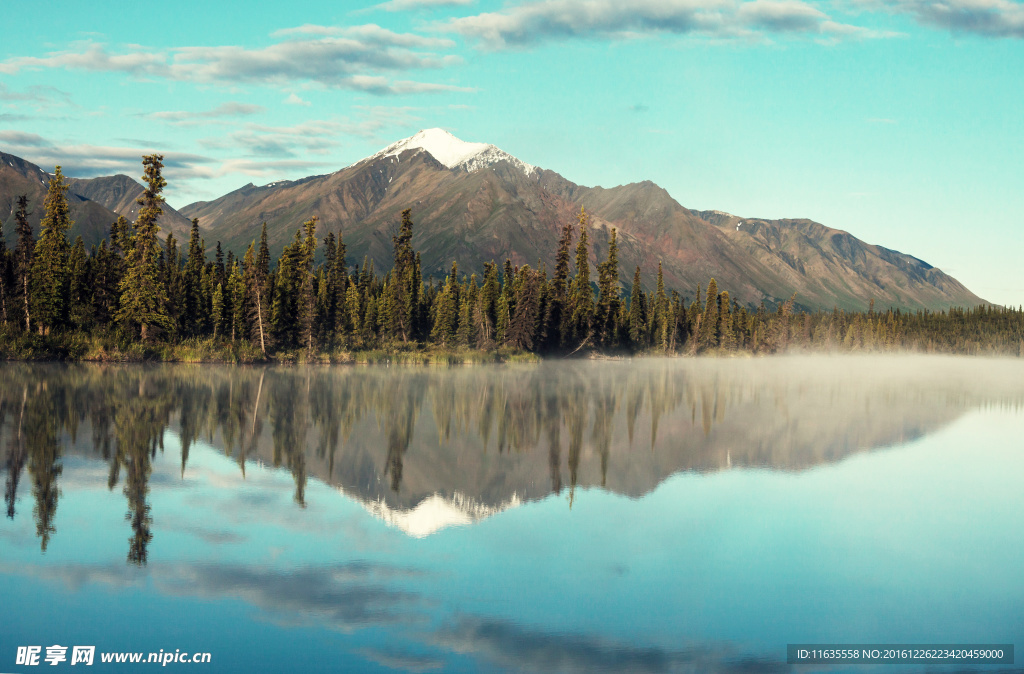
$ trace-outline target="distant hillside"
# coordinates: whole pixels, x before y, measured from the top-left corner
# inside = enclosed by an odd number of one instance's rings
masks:
[[[29,201],[30,221],[37,233],[43,213],[43,204],[50,175],[34,164],[15,156],[0,152],[0,220],[3,224],[3,232],[10,246],[15,243],[14,218],[17,196],[26,195]],[[117,214],[101,204],[71,192],[68,199],[74,224],[67,234],[72,241],[80,234],[87,245],[97,243],[107,235],[110,226],[117,218]]]
[[[72,241],[80,234],[87,246],[92,246],[108,236],[110,226],[121,214],[131,221],[137,216],[138,206],[135,200],[144,191],[142,185],[127,176],[117,175],[87,179],[69,178],[69,203],[74,224],[67,234]],[[50,175],[38,166],[19,157],[0,152],[0,219],[3,223],[3,231],[9,244],[14,244],[14,214],[16,197],[27,195],[29,200],[30,221],[37,232],[43,213],[43,205]],[[168,231],[173,232],[177,238],[187,240],[191,227],[190,221],[165,203],[164,213],[158,221],[164,238]]]
[[[123,174],[87,179],[73,178],[69,180],[70,191],[99,204],[133,222],[138,216],[139,205],[136,200],[144,191],[144,187],[137,181]],[[162,207],[163,213],[157,221],[165,238],[167,231],[173,232],[179,240],[188,238],[191,230],[191,221],[176,210],[165,203]]]

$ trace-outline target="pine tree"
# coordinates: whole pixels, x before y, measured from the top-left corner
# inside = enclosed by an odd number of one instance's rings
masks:
[[[556,254],[555,271],[550,284],[549,298],[544,321],[544,345],[547,350],[555,350],[566,344],[565,333],[569,317],[566,312],[566,307],[568,299],[568,281],[570,257],[570,247],[572,242],[574,227],[572,222],[566,222],[563,227]]]
[[[246,285],[238,264],[237,259],[233,259],[228,276],[228,295],[230,299],[231,313],[230,324],[231,340],[235,341],[237,334],[245,334],[247,303]]]
[[[161,193],[166,183],[161,174],[163,154],[143,156],[145,191],[137,201],[141,207],[136,221],[133,244],[127,255],[125,275],[120,286],[120,308],[117,314],[117,321],[123,325],[139,326],[142,340],[148,339],[152,328],[170,330],[172,326],[165,310],[166,297],[163,285],[159,282],[157,266],[159,250],[157,218],[162,214],[161,204],[164,200]]]
[[[446,279],[445,285],[435,300],[435,318],[431,338],[442,347],[452,344],[456,338],[458,327],[458,320],[459,300],[457,288],[457,265],[453,264],[452,270]]]
[[[224,322],[224,298],[223,287],[221,284],[217,284],[213,292],[212,299],[212,307],[211,314],[213,329],[213,337],[216,341],[220,328]]]
[[[278,260],[273,276],[273,290],[270,308],[270,322],[273,336],[278,345],[289,348],[296,346],[299,323],[299,292],[302,281],[302,239],[301,230],[296,230],[292,243],[284,247]]]
[[[223,250],[220,241],[217,240],[215,252],[215,272],[214,283],[218,285],[223,285],[226,281],[226,270]]]
[[[497,269],[497,265],[493,261],[484,264],[484,280],[480,295],[480,306],[481,318],[478,336],[485,348],[494,343],[497,338],[496,330],[497,324],[498,299],[500,292]]]
[[[728,291],[724,291],[720,293],[718,301],[719,305],[719,345],[723,350],[732,351],[736,349],[736,342],[735,333],[733,329],[733,318],[731,312],[730,299]]]
[[[70,248],[66,234],[72,224],[67,196],[68,186],[58,165],[51,179],[44,205],[45,214],[40,224],[40,236],[33,255],[30,286],[32,310],[40,334],[49,333],[52,329],[62,325],[66,317],[67,308],[66,297],[68,288],[67,265]]]
[[[18,242],[14,254],[14,265],[16,280],[17,292],[20,296],[23,305],[26,331],[31,333],[32,325],[30,303],[31,270],[34,256],[35,242],[31,225],[28,220],[29,213],[27,209],[28,200],[26,196],[18,196],[17,201],[17,208],[15,216],[17,238]]]
[[[599,344],[606,347],[615,345],[617,334],[616,320],[619,312],[619,270],[617,254],[617,229],[612,228],[607,259],[598,267],[599,277],[599,298],[595,314],[594,331]]]
[[[165,263],[162,267],[162,275],[167,301],[166,307],[168,316],[172,324],[181,330],[182,316],[185,309],[183,302],[184,296],[184,280],[180,250],[173,233],[168,233],[165,248]]]
[[[479,292],[475,273],[470,279],[467,287],[462,294],[459,311],[459,322],[457,334],[457,341],[460,346],[471,347],[477,343],[477,324],[475,317],[478,312]]]
[[[392,270],[388,296],[390,333],[396,338],[407,343],[414,334],[412,329],[413,320],[419,300],[419,288],[421,284],[416,273],[416,257],[411,245],[413,225],[411,218],[411,209],[405,209],[402,213],[402,219],[398,235],[393,237],[394,255],[394,266]]]
[[[68,274],[68,281],[69,323],[74,327],[81,330],[87,330],[92,327],[93,319],[92,283],[91,278],[90,259],[87,255],[82,237],[78,236],[70,252],[67,266]]]
[[[252,326],[252,333],[251,338],[258,343],[263,354],[267,354],[268,322],[265,291],[267,281],[265,277],[260,277],[260,268],[255,256],[254,243],[250,243],[243,260],[244,271],[243,280],[247,296],[249,300],[250,321]]]
[[[513,348],[528,350],[533,349],[539,311],[539,290],[540,272],[534,273],[528,265],[523,266],[524,279],[515,302],[515,312],[509,324],[506,340]]]
[[[587,228],[589,217],[581,206],[578,222],[580,235],[576,250],[576,274],[572,282],[569,293],[569,306],[571,310],[570,327],[571,338],[577,349],[590,339],[594,310],[594,298],[590,283],[589,250]]]
[[[704,312],[701,318],[697,348],[701,350],[717,347],[718,342],[718,292],[716,280],[712,278],[708,283]]]
[[[656,292],[654,298],[652,316],[654,343],[660,346],[662,350],[668,350],[669,332],[669,304],[665,289],[662,264],[659,260]]]
[[[6,327],[9,320],[7,301],[11,286],[10,279],[10,256],[8,252],[5,237],[3,231],[3,224],[0,220],[0,324]]]
[[[348,315],[347,322],[347,331],[355,338],[362,334],[362,317],[364,313],[361,300],[361,295],[358,284],[354,283],[349,283],[346,293],[345,308]]]
[[[300,338],[308,353],[312,354],[314,343],[314,329],[316,314],[316,305],[318,289],[317,279],[313,268],[317,242],[315,234],[318,218],[314,216],[303,224],[305,234],[300,251],[299,267],[298,272],[299,277],[298,290],[298,314]]]
[[[631,293],[628,317],[629,327],[629,339],[633,349],[638,350],[646,348],[647,320],[644,296],[642,288],[640,267],[636,266]]]
[[[202,295],[202,279],[203,271],[206,261],[198,226],[198,218],[193,218],[192,223],[188,251],[183,278],[183,311],[181,315],[182,324],[181,329],[183,334],[196,336],[200,333],[205,322]]]

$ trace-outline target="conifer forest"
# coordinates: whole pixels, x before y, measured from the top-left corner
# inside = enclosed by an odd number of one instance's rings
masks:
[[[134,223],[120,216],[102,242],[88,251],[80,237],[71,243],[66,234],[71,225],[66,182],[59,165],[49,181],[45,204],[30,204],[25,196],[16,200],[14,247],[10,249],[0,231],[0,357],[11,359],[349,362],[361,360],[505,360],[533,353],[542,356],[660,354],[767,354],[798,350],[835,351],[900,351],[1021,356],[1024,351],[1024,311],[990,305],[910,312],[871,305],[867,312],[796,310],[797,296],[773,307],[740,305],[712,278],[696,289],[666,289],[660,269],[655,289],[644,289],[638,267],[631,278],[619,265],[614,229],[606,258],[591,269],[587,213],[581,209],[575,221],[564,223],[553,269],[493,261],[470,273],[459,268],[457,259],[444,279],[423,278],[419,255],[412,245],[414,223],[408,208],[393,239],[393,267],[381,276],[370,259],[354,265],[348,258],[342,232],[322,231],[316,216],[301,224],[277,260],[271,258],[265,227],[244,252],[224,251],[218,241],[211,256],[194,219],[188,244],[161,235],[157,223],[163,200],[162,154],[143,157],[145,188]],[[44,209],[38,239],[29,223],[30,208]]]

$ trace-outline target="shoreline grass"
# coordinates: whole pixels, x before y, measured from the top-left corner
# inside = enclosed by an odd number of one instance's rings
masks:
[[[174,344],[157,342],[144,343],[110,334],[90,335],[80,332],[70,332],[51,335],[0,332],[0,361],[50,362],[147,363],[246,364],[341,364],[462,365],[504,363],[536,363],[543,359],[537,354],[503,347],[488,351],[464,348],[446,349],[433,346],[402,345],[362,350],[331,349],[315,351],[311,354],[303,349],[281,350],[265,355],[248,341],[207,338],[190,338]]]

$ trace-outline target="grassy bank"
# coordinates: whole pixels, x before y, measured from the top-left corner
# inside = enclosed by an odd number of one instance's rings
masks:
[[[113,334],[92,335],[76,332],[42,336],[0,331],[0,360],[24,361],[99,362],[161,362],[243,364],[266,363],[301,364],[383,364],[434,365],[537,362],[541,358],[533,353],[504,348],[489,351],[396,345],[390,348],[356,351],[337,349],[309,353],[305,350],[280,350],[265,354],[248,342],[208,338],[187,339],[177,343],[143,343]]]

